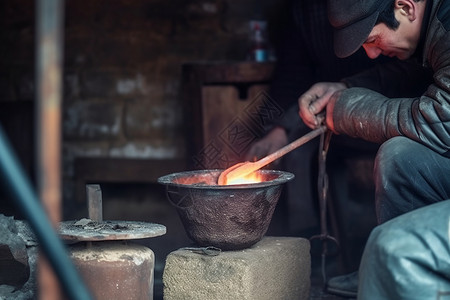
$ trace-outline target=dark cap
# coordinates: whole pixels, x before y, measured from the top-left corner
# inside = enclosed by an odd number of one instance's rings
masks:
[[[328,17],[331,24],[334,28],[334,50],[336,55],[341,58],[349,56],[358,50],[367,38],[375,25],[379,15],[379,13],[395,1],[396,0],[328,0]]]

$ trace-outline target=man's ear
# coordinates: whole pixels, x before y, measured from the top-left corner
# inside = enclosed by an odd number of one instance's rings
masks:
[[[399,10],[400,14],[401,14],[406,17],[411,21],[414,21],[417,17],[417,6],[415,1],[411,0],[395,0],[395,10]]]

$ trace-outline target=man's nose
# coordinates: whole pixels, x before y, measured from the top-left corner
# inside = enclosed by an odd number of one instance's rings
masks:
[[[377,47],[365,46],[364,44],[363,47],[365,49],[366,53],[369,58],[374,59],[378,57],[382,52],[382,50]]]

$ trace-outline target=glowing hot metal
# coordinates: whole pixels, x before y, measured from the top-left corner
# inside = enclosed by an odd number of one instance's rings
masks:
[[[253,172],[260,169],[279,158],[302,145],[323,133],[327,130],[326,126],[322,126],[316,129],[315,129],[291,143],[285,146],[273,153],[255,162],[244,162],[236,164],[225,170],[221,173],[218,179],[218,185],[226,185],[248,183],[252,182],[239,181]]]

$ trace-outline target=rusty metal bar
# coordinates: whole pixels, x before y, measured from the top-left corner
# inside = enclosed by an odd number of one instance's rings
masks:
[[[37,55],[36,60],[37,108],[36,128],[37,140],[37,187],[45,208],[53,225],[60,221],[60,213],[61,209],[60,200],[61,196],[60,183],[60,134],[61,125],[60,108],[61,104],[62,50],[62,21],[63,3],[59,0],[38,0],[37,5]]]
[[[61,220],[61,176],[60,172],[61,148],[61,112],[60,114],[62,83],[61,85],[62,72],[63,12],[64,4],[63,0],[38,0],[36,8],[36,30],[37,36],[36,43],[37,47],[36,56],[36,73],[37,107],[36,114],[37,158],[36,175],[38,193],[51,224],[55,227]],[[53,258],[47,255],[40,256],[38,267],[39,299],[56,300],[61,298],[58,282],[48,263]],[[73,283],[63,282],[66,289]],[[76,275],[73,279],[77,280]]]
[[[37,151],[37,186],[39,197],[54,228],[61,220],[61,213],[60,166],[60,130],[61,74],[62,24],[62,1],[56,0],[37,0],[37,25],[36,79],[37,87],[37,115],[36,119]],[[40,299],[57,300],[61,298],[58,282],[48,263],[46,255],[40,255],[38,263],[38,281],[39,285],[38,294]]]

